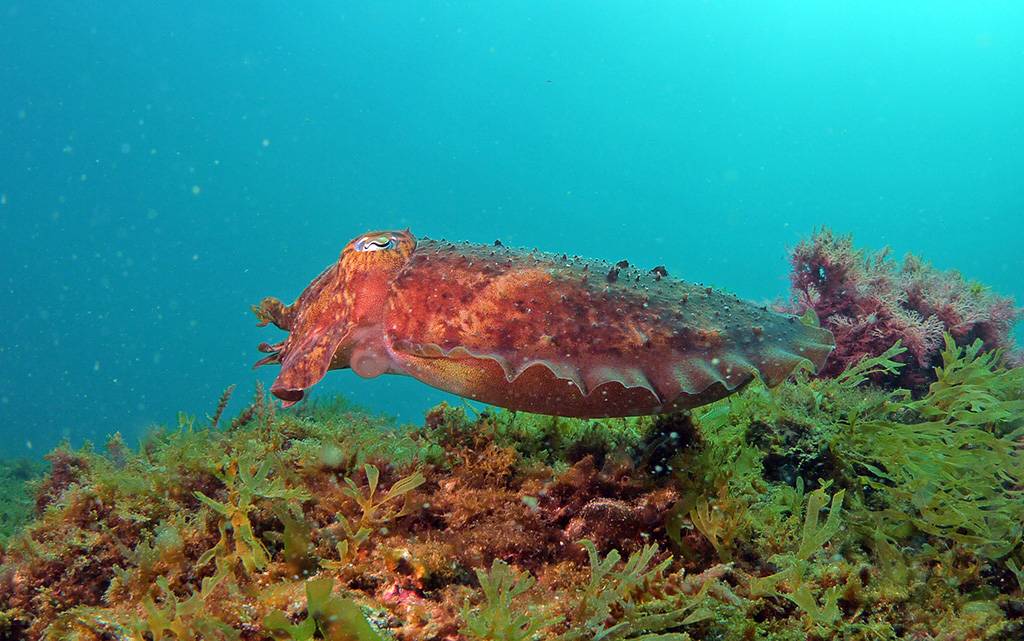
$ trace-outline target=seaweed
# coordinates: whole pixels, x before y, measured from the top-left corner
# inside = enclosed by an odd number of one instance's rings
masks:
[[[271,458],[267,458],[257,466],[247,459],[229,462],[220,476],[227,488],[228,497],[226,502],[217,501],[198,491],[194,493],[196,498],[220,516],[217,526],[220,536],[217,543],[200,557],[197,563],[201,567],[214,558],[239,562],[249,574],[264,569],[269,562],[269,555],[264,545],[255,535],[249,515],[255,508],[254,499],[275,499],[285,501],[304,500],[310,497],[304,490],[286,488],[281,478],[269,478],[275,461]]]
[[[919,257],[908,254],[900,266],[890,259],[888,248],[872,253],[855,247],[851,236],[837,235],[827,228],[823,228],[796,246],[790,254],[792,303],[784,308],[797,314],[812,309],[836,338],[836,349],[820,376],[833,377],[861,360],[879,355],[898,340],[908,349],[900,359],[906,366],[898,371],[878,372],[875,381],[916,391],[923,389],[934,379],[933,370],[946,335],[961,347],[980,340],[985,351],[1013,348],[1012,327],[1023,315],[1012,298],[995,294],[982,285],[964,278],[959,272],[938,270]]]
[[[332,595],[334,581],[330,578],[310,580],[305,583],[305,589],[307,602],[306,615],[301,622],[293,624],[282,610],[273,610],[264,617],[263,622],[264,627],[278,638],[293,641],[307,641],[317,638],[332,640],[361,641],[382,641],[382,637],[371,627],[354,601]]]
[[[138,626],[138,631],[147,633],[156,641],[171,639],[178,641],[194,641],[207,639],[238,640],[241,636],[239,632],[216,617],[206,612],[206,603],[220,584],[226,579],[230,569],[226,564],[222,564],[215,575],[203,580],[201,589],[184,601],[180,600],[173,591],[165,578],[161,577],[156,580],[156,585],[162,594],[162,608],[149,596],[144,597],[141,602],[145,615]]]
[[[926,395],[916,401],[894,392],[871,411],[847,414],[840,422],[843,434],[833,442],[859,487],[873,489],[885,502],[872,512],[890,533],[910,522],[915,528],[934,536],[972,545],[978,554],[995,559],[1006,555],[1020,543],[1024,516],[1021,487],[1024,483],[1024,465],[1017,440],[1021,434],[1024,405],[1024,370],[1004,368],[1002,351],[982,353],[980,340],[961,348],[948,336],[935,379]]]
[[[771,390],[756,381],[730,397],[686,413],[659,418],[574,420],[452,406],[432,409],[421,425],[399,426],[343,401],[308,402],[278,413],[260,390],[233,420],[200,421],[183,414],[177,425],[151,431],[135,449],[115,434],[103,448],[60,448],[49,455],[50,470],[31,486],[25,521],[0,551],[0,639],[139,640],[201,639],[331,639],[455,641],[510,638],[525,641],[726,640],[1011,639],[1020,637],[1024,524],[1024,374],[1001,350],[945,338],[927,387],[893,389],[906,367],[904,343],[886,346],[827,379],[801,373]]]
[[[840,526],[840,513],[845,493],[842,489],[829,497],[822,488],[808,494],[804,520],[799,545],[795,551],[786,555],[775,555],[771,561],[785,569],[768,576],[753,578],[750,582],[750,596],[755,597],[767,595],[781,596],[791,601],[802,610],[812,626],[821,629],[831,629],[841,615],[837,604],[841,591],[840,586],[833,586],[824,590],[816,590],[814,583],[807,580],[811,557],[823,548],[838,531]],[[821,509],[828,507],[828,515],[823,523],[820,519]]]
[[[357,521],[353,522],[341,512],[336,517],[345,535],[345,539],[338,542],[336,546],[339,562],[327,562],[324,567],[335,568],[341,567],[357,553],[359,548],[369,537],[375,529],[382,528],[388,523],[412,513],[413,509],[408,494],[426,481],[422,473],[416,472],[395,482],[383,496],[377,496],[380,472],[374,464],[364,464],[364,471],[367,481],[367,486],[364,492],[349,476],[345,478],[346,487],[341,491],[356,503],[361,512]],[[398,509],[394,503],[399,499],[403,499],[403,505]]]
[[[651,544],[630,555],[620,570],[616,569],[621,559],[619,552],[615,549],[602,559],[592,541],[584,540],[579,543],[587,551],[591,576],[570,610],[575,626],[555,638],[559,641],[574,641],[582,639],[654,641],[686,641],[688,634],[670,631],[697,623],[710,616],[710,612],[700,606],[709,584],[696,595],[672,594],[664,589],[671,584],[666,580],[665,573],[671,563],[671,557],[655,563],[658,547]]]
[[[0,548],[30,519],[34,511],[33,490],[32,483],[42,477],[45,469],[40,462],[25,458],[0,459]]]
[[[696,503],[689,513],[690,521],[708,540],[714,548],[720,560],[727,562],[731,560],[733,543],[737,536],[741,534],[741,528],[745,520],[745,507],[729,497],[727,485],[723,484],[720,489],[717,501],[709,502],[706,497],[702,496],[696,499]]]
[[[531,641],[537,638],[539,633],[548,629],[562,619],[537,613],[533,609],[517,607],[514,601],[530,589],[537,582],[533,576],[525,572],[517,572],[503,561],[495,558],[488,573],[478,569],[476,573],[484,599],[483,605],[478,609],[471,608],[468,597],[461,611],[464,622],[463,633],[472,638],[484,641]]]

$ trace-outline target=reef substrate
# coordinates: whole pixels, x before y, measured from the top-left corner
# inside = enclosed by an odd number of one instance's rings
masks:
[[[4,542],[0,558],[0,640],[329,640],[754,640],[1019,639],[1024,637],[1024,496],[1024,369],[1010,367],[1000,350],[984,351],[980,340],[964,346],[947,337],[926,392],[877,387],[871,381],[899,381],[901,345],[860,361],[829,379],[800,375],[772,390],[755,383],[738,394],[687,414],[637,419],[574,420],[440,405],[420,425],[399,427],[337,401],[278,411],[262,392],[230,424],[181,416],[176,428],[151,432],[135,450],[114,435],[104,448],[58,449],[49,455],[51,470],[31,486],[31,518]]]

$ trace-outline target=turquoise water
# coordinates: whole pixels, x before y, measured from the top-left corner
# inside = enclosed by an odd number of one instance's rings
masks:
[[[786,295],[786,250],[821,224],[854,234],[859,244],[915,252],[1024,300],[1024,117],[1024,2],[904,2],[340,3],[129,3],[86,2],[0,2],[0,303],[5,327],[0,346],[0,427],[5,455],[39,453],[66,437],[78,442],[120,429],[130,440],[152,423],[174,423],[178,409],[204,416],[227,384],[240,385],[232,410],[244,404],[257,377],[269,383],[276,371],[252,371],[257,343],[279,334],[256,326],[248,308],[267,294],[291,301],[352,237],[368,229],[409,227],[418,235],[531,247],[667,267],[670,273],[763,301]],[[358,402],[412,422],[444,395],[407,378],[363,380],[348,372],[331,372],[316,393],[345,393]]]

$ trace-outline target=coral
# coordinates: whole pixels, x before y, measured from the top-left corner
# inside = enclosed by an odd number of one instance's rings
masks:
[[[901,361],[907,365],[894,377],[878,377],[890,384],[916,390],[926,387],[942,346],[943,333],[949,333],[958,345],[965,346],[980,338],[985,350],[1012,348],[1012,325],[1023,316],[1012,299],[992,293],[980,284],[967,280],[956,271],[940,271],[916,256],[908,255],[900,266],[890,259],[888,249],[872,254],[855,248],[851,236],[838,236],[826,228],[795,246],[791,254],[792,303],[784,308],[797,314],[812,309],[824,326],[833,332],[837,346],[820,376],[834,376],[865,357],[877,356],[899,340],[908,351]]]
[[[302,403],[285,412],[274,411],[261,389],[236,418],[202,421],[181,414],[177,427],[153,430],[135,450],[115,434],[103,449],[61,447],[49,456],[50,471],[21,494],[18,522],[0,555],[0,640],[138,641],[354,639],[358,641],[468,641],[479,638],[536,641],[725,639],[804,640],[1016,639],[1024,629],[1024,374],[1001,348],[989,349],[981,336],[966,344],[944,335],[925,388],[893,388],[917,362],[907,344],[888,345],[825,379],[802,373],[771,390],[756,381],[730,397],[688,413],[658,418],[575,420],[439,405],[420,426],[400,426],[339,400]]]

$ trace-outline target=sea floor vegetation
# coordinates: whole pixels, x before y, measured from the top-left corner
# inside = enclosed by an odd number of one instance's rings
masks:
[[[442,405],[431,411],[420,426],[398,427],[339,402],[311,403],[280,413],[259,389],[251,405],[232,421],[181,416],[177,427],[152,432],[133,450],[115,434],[103,448],[59,449],[49,455],[51,470],[32,485],[31,518],[3,543],[0,565],[0,639],[105,640],[527,640],[943,640],[1024,638],[1024,456],[1024,369],[1007,367],[1003,353],[946,339],[932,383],[922,396],[871,384],[876,375],[898,376],[900,344],[827,380],[801,375],[773,390],[754,383],[739,394],[687,414],[637,419],[574,420]]]
[[[833,329],[838,347],[826,373],[802,371],[773,390],[755,382],[728,398],[687,413],[628,419],[578,420],[444,404],[430,411],[420,425],[400,426],[335,399],[278,410],[261,388],[239,416],[224,417],[230,388],[206,419],[181,414],[175,427],[153,430],[132,448],[116,433],[103,446],[61,447],[48,454],[49,470],[27,461],[0,463],[0,641],[685,641],[940,641],[1024,639],[1024,374],[1009,332],[1020,312],[1010,300],[910,257],[899,269],[883,254],[867,256],[825,229],[793,250],[793,309]]]
[[[1012,298],[994,292],[980,282],[971,280],[954,270],[941,271],[919,256],[907,254],[900,263],[892,259],[888,248],[873,252],[855,247],[851,235],[838,235],[823,227],[793,248],[790,254],[791,301],[778,307],[799,314],[811,310],[835,336],[836,346],[820,376],[832,377],[864,358],[878,356],[897,341],[908,349],[897,358],[905,365],[897,371],[877,373],[875,383],[901,386],[918,393],[925,391],[938,362],[946,333],[963,348],[980,339],[985,350],[1013,349],[1013,325],[1024,316],[1024,310],[1016,306]],[[1020,365],[1024,354],[1010,351],[1009,358]]]
[[[19,531],[33,515],[34,505],[30,484],[41,477],[45,471],[44,462],[26,458],[0,459],[0,545],[7,541],[11,535]]]

